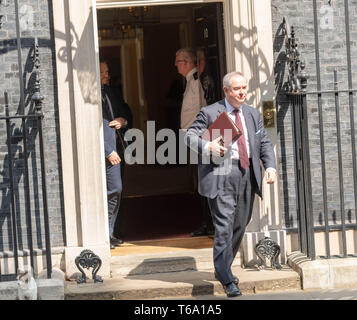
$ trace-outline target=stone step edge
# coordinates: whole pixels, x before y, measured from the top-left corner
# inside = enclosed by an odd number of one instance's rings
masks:
[[[179,284],[175,287],[169,287],[165,288],[161,287],[157,287],[140,289],[112,289],[92,292],[90,290],[81,292],[68,292],[65,285],[65,300],[137,300],[163,298],[186,297],[219,294],[224,294],[224,290],[219,281],[211,281],[201,284],[194,285],[186,284]],[[274,279],[251,281],[241,281],[239,287],[243,294],[251,294],[269,291],[288,290],[301,290],[300,278],[298,275],[279,279]],[[115,281],[115,279],[108,279],[105,281]]]

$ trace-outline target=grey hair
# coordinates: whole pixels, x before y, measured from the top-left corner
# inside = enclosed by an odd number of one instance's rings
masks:
[[[244,78],[245,79],[246,79],[242,72],[233,71],[235,72],[231,72],[225,75],[223,79],[223,86],[229,88],[231,87],[232,79],[234,77],[239,76]]]
[[[197,63],[197,56],[196,51],[191,48],[181,48],[176,52],[176,56],[180,54],[184,60],[190,63],[193,63],[196,67]]]

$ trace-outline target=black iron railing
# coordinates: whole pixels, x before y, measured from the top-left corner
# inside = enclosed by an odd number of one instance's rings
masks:
[[[44,114],[42,110],[42,102],[44,98],[41,93],[40,78],[40,63],[39,48],[37,38],[34,39],[32,60],[33,68],[28,87],[24,87],[22,52],[18,2],[14,0],[16,25],[18,64],[18,71],[20,98],[18,112],[11,116],[9,93],[4,92],[5,114],[0,117],[0,127],[4,122],[6,129],[6,135],[4,131],[0,138],[6,139],[6,143],[1,141],[2,145],[6,145],[7,152],[4,158],[3,169],[4,182],[2,188],[3,195],[2,212],[9,212],[8,221],[8,246],[7,250],[0,252],[0,281],[12,280],[16,277],[20,263],[20,256],[24,259],[23,264],[30,264],[35,274],[39,271],[34,257],[45,254],[47,277],[51,279],[52,267],[50,234],[47,191],[45,153],[43,125]],[[23,186],[23,196],[19,191],[20,179]],[[6,263],[8,270],[14,270],[13,274],[1,267]],[[34,247],[34,236],[37,240],[37,246]],[[23,211],[26,219],[21,219]],[[32,227],[36,220],[36,228]],[[1,236],[3,243],[5,235]],[[40,191],[36,186],[41,185]],[[26,109],[25,105],[32,105]],[[36,188],[32,188],[35,181]],[[33,209],[33,202],[37,203]],[[41,238],[44,237],[44,246]],[[37,155],[39,149],[39,162]],[[37,181],[39,177],[41,182]]]
[[[321,85],[323,81],[320,66],[318,25],[316,0],[313,0],[314,18],[316,81],[316,90],[308,91],[308,81],[309,76],[305,70],[305,62],[302,60],[294,28],[289,26],[286,19],[283,20],[283,30],[285,37],[286,60],[288,68],[288,77],[284,87],[290,103],[292,116],[294,152],[295,160],[295,172],[296,204],[297,208],[299,241],[301,251],[312,259],[316,259],[315,234],[324,230],[326,258],[332,258],[331,249],[330,232],[339,230],[341,241],[341,252],[336,257],[356,256],[357,252],[347,252],[347,230],[357,228],[357,184],[356,153],[353,102],[353,95],[357,90],[352,87],[351,46],[349,31],[349,19],[348,0],[345,1],[345,11],[346,45],[348,89],[339,89],[338,69],[334,69],[333,74],[334,84],[333,89],[323,90]],[[342,138],[341,123],[341,112],[340,99],[342,94],[348,94],[348,100],[351,148],[348,152],[352,159],[352,173],[348,178],[353,186],[355,221],[350,217],[348,224],[346,220],[345,193],[345,185],[343,167],[344,154],[342,147],[345,143]],[[333,155],[336,159],[334,169],[337,173],[337,178],[333,183],[334,191],[338,190],[339,196],[339,206],[340,218],[335,217],[335,221],[331,222],[331,209],[329,205],[329,193],[331,194],[331,183],[328,187],[327,172],[328,168],[326,157],[331,157],[326,148],[326,140],[331,147],[331,141],[336,141]],[[309,111],[314,107],[319,115],[314,126],[318,128],[320,168],[316,169],[311,166],[310,144],[311,140],[309,136]],[[316,225],[316,213],[313,208],[314,198],[313,190],[316,186],[316,179],[312,182],[312,172],[316,177],[317,170],[320,175],[322,192],[321,198],[322,204],[322,217],[320,225]],[[334,115],[326,120],[326,108],[323,104],[323,97],[327,97],[330,105],[334,103]],[[326,123],[331,126],[331,120],[333,118],[336,131],[333,135],[325,128]],[[293,232],[297,229],[291,228],[287,231]]]

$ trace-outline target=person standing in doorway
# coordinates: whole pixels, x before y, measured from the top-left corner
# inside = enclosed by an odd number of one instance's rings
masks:
[[[204,96],[207,104],[208,105],[212,104],[217,101],[215,87],[216,89],[215,83],[209,71],[209,68],[207,62],[207,51],[205,47],[199,47],[197,50],[197,69],[199,78],[204,92]],[[212,216],[208,204],[208,200],[205,196],[200,196],[201,206],[203,213],[202,221],[200,227],[194,231],[190,233],[192,237],[211,235],[210,236],[214,234],[214,228],[212,220]]]
[[[190,48],[181,48],[176,53],[175,66],[177,67],[178,73],[185,77],[186,86],[184,91],[181,111],[181,129],[188,129],[196,118],[202,107],[206,105],[205,95],[199,78],[199,74],[197,68],[197,56],[195,51]],[[194,237],[198,236],[213,235],[213,225],[208,223],[211,220],[209,211],[206,198],[199,195],[203,219],[202,217],[201,226],[190,234]],[[194,184],[194,189],[197,190],[198,179],[197,176],[197,165],[191,165]],[[207,228],[210,224],[211,228]]]
[[[120,102],[113,91],[109,87],[109,80],[110,80],[108,64],[106,61],[100,61],[100,74],[102,94],[102,105],[103,125],[104,137],[105,159],[106,173],[108,208],[109,228],[110,242],[110,248],[113,249],[123,243],[123,239],[119,239],[114,236],[114,228],[120,206],[122,187],[121,164],[122,160],[118,153],[124,153],[124,150],[119,150],[124,146],[119,145],[117,140],[119,136],[118,134],[118,130],[127,126],[128,122],[126,113],[121,107]]]
[[[190,48],[181,48],[176,53],[175,65],[179,74],[181,74],[185,79],[186,84],[184,93],[183,98],[181,112],[181,129],[188,129],[196,118],[197,114],[199,113],[201,108],[206,105],[206,101],[204,97],[204,92],[200,83],[196,66],[197,62],[196,52]]]
[[[119,156],[121,159],[120,165],[121,171],[121,178],[124,185],[124,177],[125,173],[126,163],[124,155],[125,150],[128,145],[127,141],[124,139],[126,131],[133,127],[133,117],[132,112],[129,106],[125,101],[123,97],[122,85],[118,78],[116,81],[111,77],[109,77],[110,84],[103,86],[104,91],[112,100],[117,102],[113,106],[114,117],[117,119],[122,118],[124,119],[123,123],[118,123],[116,127],[117,148]],[[121,196],[119,209],[114,229],[114,233],[119,239],[123,239],[123,223],[125,211],[122,202],[122,196]]]
[[[223,83],[224,99],[202,109],[194,122],[188,130],[185,137],[188,146],[202,155],[216,159],[222,157],[225,161],[217,161],[206,163],[202,161],[198,166],[199,188],[199,193],[209,199],[209,205],[213,218],[215,233],[213,253],[214,259],[215,276],[222,284],[228,297],[232,297],[241,295],[238,285],[239,279],[232,274],[231,266],[241,243],[247,226],[251,218],[255,193],[262,197],[262,182],[261,161],[266,171],[266,180],[269,185],[276,181],[276,160],[272,144],[268,137],[264,127],[261,115],[259,111],[245,103],[247,95],[247,81],[241,72],[231,72],[224,76]],[[228,149],[220,144],[221,136],[212,141],[201,140],[201,135],[217,118],[221,112],[227,112],[228,116],[234,121],[242,133],[240,137]],[[230,170],[218,170],[226,166],[227,160],[231,163]]]

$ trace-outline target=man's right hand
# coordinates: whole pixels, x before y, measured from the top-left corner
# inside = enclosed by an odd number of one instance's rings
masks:
[[[114,119],[114,120],[109,123],[110,128],[111,127],[115,127],[116,130],[119,130],[121,128],[127,123],[126,119],[125,119],[121,117],[117,118]]]
[[[221,136],[210,142],[209,146],[209,150],[214,157],[223,157],[225,153],[227,150],[228,149],[223,146],[222,145],[222,138]]]
[[[113,151],[107,158],[111,164],[112,165],[114,166],[120,163],[121,161],[121,159],[116,151]]]

